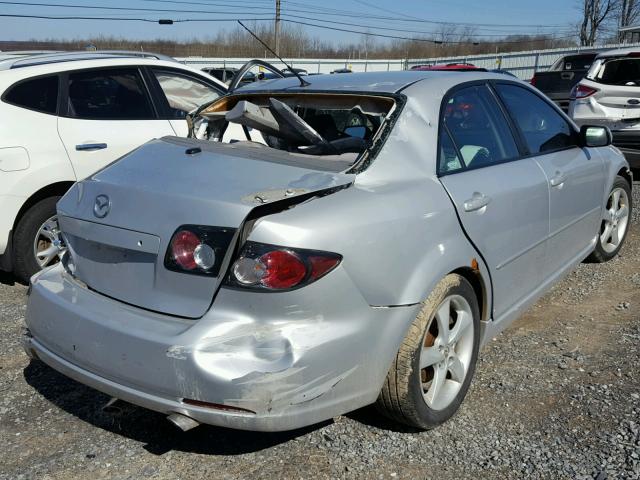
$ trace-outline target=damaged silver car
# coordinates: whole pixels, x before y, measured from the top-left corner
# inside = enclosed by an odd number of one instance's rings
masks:
[[[203,423],[250,430],[272,431],[299,428],[374,403],[388,417],[418,428],[432,428],[453,416],[469,388],[480,348],[584,258],[602,262],[615,257],[624,242],[631,216],[631,172],[605,127],[584,127],[580,130],[550,101],[522,81],[486,72],[422,72],[414,71],[307,77],[310,83],[288,78],[252,83],[200,109],[191,120],[191,139],[171,137],[151,141],[73,187],[58,203],[58,216],[68,250],[61,263],[33,277],[26,314],[25,351],[60,372],[113,397],[163,413],[184,430]]]

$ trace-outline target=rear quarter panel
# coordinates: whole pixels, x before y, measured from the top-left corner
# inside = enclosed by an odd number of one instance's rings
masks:
[[[434,100],[422,102],[410,96],[391,134],[377,157],[366,171],[358,175],[351,187],[325,197],[309,201],[290,210],[263,218],[256,225],[249,238],[254,241],[331,251],[344,255],[343,266],[370,306],[408,305],[423,301],[444,276],[461,267],[470,267],[475,258],[480,265],[480,271],[490,298],[490,280],[482,260],[462,231],[454,208],[445,190],[435,174],[437,137],[437,118],[442,92],[432,90],[427,94]],[[331,281],[329,275],[320,281]]]

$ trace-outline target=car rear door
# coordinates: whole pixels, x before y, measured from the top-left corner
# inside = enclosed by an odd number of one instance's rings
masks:
[[[549,183],[550,207],[550,230],[549,247],[546,260],[546,277],[564,269],[593,245],[593,241],[601,223],[602,201],[605,185],[604,167],[601,157],[578,145],[578,132],[549,102],[525,86],[496,82],[495,88],[518,129],[524,147],[544,171]]]
[[[440,126],[439,175],[455,206],[462,225],[467,235],[482,255],[491,273],[494,292],[494,308],[493,317],[497,320],[531,295],[541,282],[549,224],[549,195],[546,177],[534,159],[521,157],[512,129],[497,100],[487,84],[481,83],[455,90],[446,97],[442,108]]]
[[[151,139],[175,134],[168,121],[159,117],[139,68],[128,67],[104,68],[73,71],[63,74],[63,96],[65,100],[62,113],[58,121],[58,133],[67,151],[78,179],[85,178],[104,166]]]

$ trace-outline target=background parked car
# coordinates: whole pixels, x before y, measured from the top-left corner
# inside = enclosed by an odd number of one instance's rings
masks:
[[[0,60],[0,269],[14,272],[24,282],[39,269],[57,261],[58,228],[55,219],[55,204],[74,182],[85,177],[149,140],[166,135],[187,136],[188,129],[185,117],[189,111],[226,93],[226,85],[200,71],[183,65],[165,56],[135,52],[68,52],[52,54],[26,55]]]
[[[353,73],[351,69],[347,68],[339,68],[341,69],[336,69],[330,72],[330,74],[338,74],[349,73]]]
[[[410,70],[427,71],[486,71],[486,69],[479,67],[469,63],[451,63],[447,64],[423,65],[414,66]]]
[[[597,56],[585,77],[572,90],[569,114],[578,125],[592,124],[608,126],[611,130],[613,135],[613,144],[623,151],[632,168],[636,169],[640,168],[640,51],[637,47],[604,52]]]
[[[207,73],[228,86],[238,71],[239,69],[231,67],[223,68],[210,67],[206,67],[201,69],[203,72]],[[252,72],[247,72],[244,77],[240,84],[250,83],[256,81],[256,75]]]
[[[581,54],[565,56],[557,60],[548,71],[542,72],[537,72],[531,80],[531,84],[547,95],[553,101],[564,111],[568,111],[571,94],[573,88],[587,73],[598,52],[587,52]]]

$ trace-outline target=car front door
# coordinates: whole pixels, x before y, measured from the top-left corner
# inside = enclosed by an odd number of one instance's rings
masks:
[[[140,71],[137,67],[120,67],[116,68],[103,68],[69,72],[63,75],[63,98],[66,98],[61,115],[58,120],[58,133],[69,156],[78,179],[85,178],[104,166],[151,139],[174,134],[169,122],[165,119],[160,119]]]
[[[494,293],[494,305],[493,318],[498,321],[532,295],[539,286],[542,278],[549,221],[549,197],[546,176],[533,158],[522,158],[511,128],[493,93],[485,83],[456,90],[444,100],[440,123],[439,177],[455,205],[463,228],[483,257],[491,273]]]
[[[177,136],[186,137],[188,133],[188,125],[185,117],[189,112],[201,106],[209,103],[227,93],[218,86],[194,75],[186,72],[168,68],[150,68],[150,81],[155,83],[164,117],[168,119]],[[247,135],[254,141],[265,143],[259,131],[249,128],[244,129],[241,125],[230,123],[225,131],[223,141],[227,142],[248,140]]]
[[[564,270],[570,265],[586,256],[592,248],[602,220],[602,201],[604,193],[604,167],[601,157],[596,153],[579,147],[578,132],[550,103],[528,88],[520,85],[497,83],[495,87],[514,122],[527,152],[542,168],[549,182],[550,208],[550,223],[549,246],[546,260],[545,275],[549,277]]]
[[[189,112],[205,104],[210,103],[226,93],[223,89],[190,73],[165,67],[161,68],[151,67],[150,72],[150,82],[156,85],[159,99],[159,103],[162,116],[168,119],[176,135],[185,138],[188,134],[188,128],[186,117]]]

